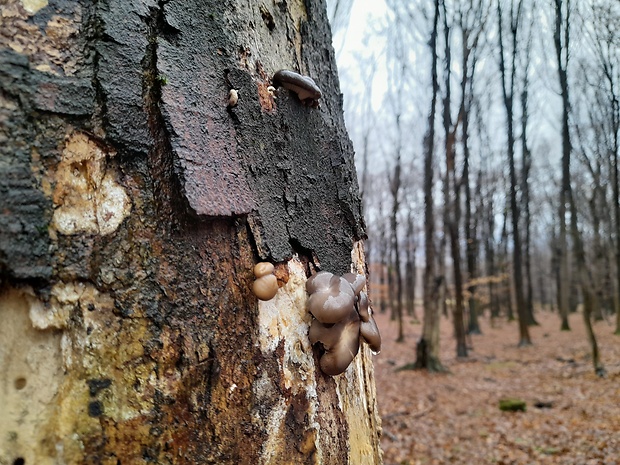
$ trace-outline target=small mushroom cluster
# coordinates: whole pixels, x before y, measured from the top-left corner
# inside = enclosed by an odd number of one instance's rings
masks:
[[[320,341],[325,351],[321,356],[319,364],[323,373],[332,376],[337,375],[345,371],[359,351],[360,337],[367,343],[373,352],[379,353],[381,344],[381,338],[376,324],[369,308],[369,300],[367,294],[362,290],[366,282],[365,276],[359,274],[347,273],[341,277],[328,272],[320,272],[308,279],[306,289],[309,295],[308,304],[308,310],[315,318],[310,326],[309,335],[310,342],[314,344]]]
[[[278,285],[276,276],[273,274],[275,269],[273,264],[268,262],[261,262],[256,264],[253,270],[255,277],[257,278],[254,282],[252,288],[253,292],[258,299],[265,301],[271,300],[276,294],[278,290]]]
[[[322,92],[313,79],[307,76],[304,76],[292,71],[286,70],[279,70],[274,75],[272,79],[273,86],[276,88],[283,87],[296,93],[302,104],[316,109],[319,105],[318,99],[322,97]]]

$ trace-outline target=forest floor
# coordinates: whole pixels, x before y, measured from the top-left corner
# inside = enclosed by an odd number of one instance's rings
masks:
[[[397,324],[386,314],[374,314],[383,338],[381,353],[374,358],[378,405],[382,420],[383,433],[381,442],[385,465],[465,464],[469,465],[488,464],[620,464],[620,336],[613,335],[614,326],[604,321],[595,323],[594,327],[607,377],[601,378],[595,376],[581,314],[570,315],[570,332],[561,332],[559,315],[540,311],[536,316],[540,326],[530,327],[533,346],[518,348],[518,323],[497,319],[492,326],[488,319],[480,319],[482,335],[472,336],[472,348],[467,359],[457,359],[450,320],[441,317],[441,361],[449,373],[432,375],[424,371],[396,371],[399,367],[415,361],[415,346],[423,326],[405,320],[405,342],[396,344]],[[527,402],[526,412],[503,412],[499,410],[499,399],[518,398]]]

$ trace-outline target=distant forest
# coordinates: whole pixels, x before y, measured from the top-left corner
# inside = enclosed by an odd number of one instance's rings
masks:
[[[607,319],[610,329],[620,335],[620,212],[618,170],[620,111],[620,3],[616,0],[434,0],[367,2],[331,0],[329,6],[349,133],[355,145],[359,184],[367,226],[367,248],[375,311],[388,311],[402,324],[404,315],[423,320],[423,333],[417,345],[416,366],[440,370],[437,346],[438,322],[442,312],[453,318],[457,356],[467,357],[466,334],[479,331],[478,317],[519,319],[518,344],[532,344],[528,328],[536,323],[536,313],[544,309],[557,311],[562,330],[569,330],[569,312],[582,311],[592,350],[595,371],[603,375],[591,319]]]

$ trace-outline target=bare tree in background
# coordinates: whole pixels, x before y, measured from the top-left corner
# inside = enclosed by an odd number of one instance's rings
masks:
[[[620,334],[620,194],[618,161],[620,154],[620,32],[620,3],[594,0],[591,12],[594,25],[591,29],[591,46],[599,68],[601,80],[597,82],[599,91],[605,95],[601,100],[602,105],[597,105],[601,115],[604,120],[601,140],[605,142],[609,158],[610,182],[612,186],[612,207],[614,220],[612,229],[615,242],[615,259],[616,277],[614,289],[614,300],[616,315],[616,325],[615,334]]]
[[[431,73],[432,91],[427,132],[424,138],[424,198],[425,212],[424,216],[425,256],[426,263],[423,278],[423,294],[424,310],[422,335],[417,344],[415,368],[422,368],[432,371],[443,371],[439,356],[439,308],[437,304],[437,293],[439,285],[435,271],[435,257],[434,238],[435,234],[433,200],[433,161],[435,133],[435,122],[437,99],[439,91],[439,85],[437,73],[437,41],[440,10],[439,0],[435,0],[432,21],[432,27],[428,44],[430,49],[432,58]]]
[[[414,223],[414,217],[413,200],[408,198],[407,220],[407,224],[405,240],[405,251],[406,255],[405,274],[405,296],[407,311],[407,315],[411,317],[417,322],[418,318],[415,309],[415,290],[417,282],[416,261],[417,244],[416,233],[416,229]]]
[[[404,342],[403,316],[402,295],[402,276],[400,258],[400,251],[398,233],[398,215],[400,206],[401,184],[402,156],[402,138],[400,118],[402,113],[397,112],[395,117],[396,121],[397,140],[395,149],[393,172],[388,174],[392,206],[390,212],[390,276],[392,276],[392,283],[395,289],[390,289],[390,302],[392,309],[392,314],[398,322],[398,333],[397,342]],[[395,290],[394,294],[391,290]]]
[[[531,16],[528,31],[528,37],[522,57],[522,86],[520,94],[521,120],[521,135],[520,140],[521,144],[522,158],[521,191],[521,203],[523,210],[524,249],[523,251],[525,279],[524,298],[525,312],[526,320],[528,325],[537,325],[534,315],[533,296],[533,284],[531,260],[531,224],[532,220],[531,216],[530,199],[530,174],[532,163],[532,156],[529,144],[528,136],[529,112],[528,106],[529,90],[529,78],[534,20],[534,16]]]
[[[449,22],[445,0],[441,2],[442,9],[444,41],[444,74],[443,121],[446,167],[444,185],[444,227],[449,237],[454,283],[454,298],[455,302],[452,311],[457,357],[467,357],[467,349],[464,319],[463,278],[461,268],[460,237],[459,230],[461,214],[460,180],[457,176],[456,163],[456,140],[458,127],[464,116],[460,111],[457,120],[453,125],[451,114],[451,82],[452,78],[451,69],[452,64],[450,36],[451,26]],[[463,76],[466,81],[467,69],[463,69]]]
[[[468,281],[468,291],[469,317],[468,332],[479,334],[480,330],[477,317],[478,312],[475,295],[476,287],[473,283],[477,275],[478,240],[477,235],[477,218],[473,213],[475,203],[472,198],[470,180],[471,155],[470,150],[470,118],[473,109],[474,93],[474,79],[477,61],[478,45],[486,24],[489,8],[482,0],[466,2],[457,2],[457,8],[455,16],[456,23],[461,33],[461,70],[462,74],[460,88],[461,95],[458,119],[461,125],[461,141],[463,157],[463,170],[461,180],[455,188],[460,189],[461,185],[464,190],[465,198],[464,206],[465,210],[465,251]]]
[[[501,84],[504,106],[506,111],[507,143],[510,189],[510,208],[512,224],[513,245],[512,249],[513,263],[512,272],[517,312],[519,319],[520,346],[531,345],[531,340],[528,328],[523,288],[522,251],[520,232],[520,209],[517,197],[518,183],[515,162],[514,109],[515,83],[517,70],[518,36],[522,16],[523,0],[510,0],[506,2],[499,0],[497,6],[499,32],[498,37],[499,43]],[[509,14],[508,18],[509,34],[505,34],[503,7],[505,3],[509,3]],[[506,47],[505,40],[510,38],[510,48]],[[508,56],[509,62],[507,67],[507,60],[506,55]]]
[[[563,14],[564,8],[568,3],[561,0],[554,0],[555,16],[554,40],[563,110],[562,115],[562,127],[561,131],[562,137],[562,171],[559,200],[559,210],[558,217],[559,225],[558,264],[559,268],[558,287],[558,301],[562,330],[570,330],[568,319],[569,309],[569,275],[568,244],[566,218],[567,214],[567,206],[570,196],[570,157],[571,151],[568,114],[569,109],[567,65],[569,54],[568,44],[569,40],[569,25],[570,7]]]
[[[392,281],[392,286],[390,290],[390,301],[392,313],[392,318],[398,321],[398,333],[397,342],[404,342],[403,313],[403,285],[401,263],[401,252],[399,240],[399,213],[401,205],[402,187],[402,175],[403,129],[401,120],[404,110],[402,90],[406,88],[407,58],[408,49],[405,47],[403,38],[404,26],[398,16],[388,32],[390,46],[388,50],[388,70],[389,92],[387,96],[389,106],[394,119],[395,140],[391,146],[392,156],[389,161],[388,180],[391,198],[390,223],[390,265],[389,275]]]

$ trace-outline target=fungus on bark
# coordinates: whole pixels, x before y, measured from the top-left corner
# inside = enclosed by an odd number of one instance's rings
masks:
[[[228,106],[232,108],[233,107],[237,105],[239,96],[238,95],[238,91],[235,89],[230,89],[229,94],[228,102]]]
[[[360,325],[360,334],[365,342],[368,344],[373,353],[378,354],[381,349],[381,337],[378,328],[374,319],[370,314],[368,321],[362,321]]]
[[[273,86],[276,88],[283,87],[296,93],[300,101],[305,105],[316,109],[319,105],[318,99],[322,97],[322,92],[313,79],[307,76],[303,76],[295,72],[288,70],[279,70],[274,75],[272,79]]]
[[[363,322],[367,322],[370,318],[369,309],[369,300],[367,294],[364,292],[360,292],[358,297],[357,306],[357,310],[360,317]]]
[[[355,307],[355,294],[352,287],[349,282],[345,279],[328,272],[321,272],[309,279],[306,284],[307,291],[310,295],[308,302],[308,309],[313,316],[323,324],[333,324],[337,323],[347,316]]]
[[[273,273],[275,268],[273,264],[266,262],[259,262],[253,269],[254,274],[257,279],[253,283],[252,289],[257,298],[264,301],[267,301],[273,298],[276,294],[278,290],[278,285],[276,276]]]
[[[361,274],[351,273],[347,273],[342,276],[351,284],[356,295],[360,294],[366,284],[366,280],[365,276]]]
[[[359,337],[360,333],[360,319],[356,312],[353,308],[345,318],[333,325],[325,325],[315,319],[310,327],[309,336],[310,341],[313,345],[318,342],[322,343],[325,353],[321,356],[319,364],[322,372],[330,376],[334,376],[344,372],[357,354],[359,350],[360,341]]]
[[[372,351],[377,354],[380,350],[381,340],[378,329],[369,309],[369,300],[367,294],[362,290],[366,284],[366,278],[360,274],[348,273],[341,277],[328,272],[320,272],[307,279],[306,288],[309,295],[308,302],[308,310],[315,318],[310,326],[309,339],[312,344],[321,343],[324,351],[320,357],[319,365],[323,373],[332,376],[343,373],[359,351],[360,338],[369,344]]]

